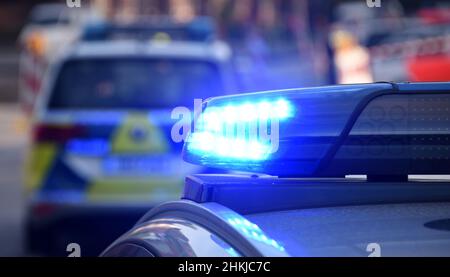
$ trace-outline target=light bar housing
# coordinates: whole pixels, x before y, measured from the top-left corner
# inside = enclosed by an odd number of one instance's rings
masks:
[[[314,176],[318,177],[341,176],[357,174],[372,175],[445,174],[450,174],[450,83],[373,83],[375,84],[346,85],[264,92],[211,98],[203,102],[203,113],[197,117],[195,127],[185,143],[183,153],[185,161],[210,167],[261,173],[279,176]],[[265,128],[269,137],[278,131],[276,142],[260,140],[261,126]],[[267,147],[276,145],[276,151]],[[226,130],[234,130],[234,136]],[[260,121],[265,121],[266,125],[260,125]],[[249,135],[256,132],[256,138]],[[256,122],[256,131],[252,126]],[[275,125],[277,130],[271,130]]]

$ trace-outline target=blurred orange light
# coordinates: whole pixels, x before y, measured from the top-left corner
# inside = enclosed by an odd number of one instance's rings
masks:
[[[32,33],[26,41],[26,48],[34,55],[40,57],[44,56],[45,52],[46,45],[44,37],[41,34],[37,33]]]

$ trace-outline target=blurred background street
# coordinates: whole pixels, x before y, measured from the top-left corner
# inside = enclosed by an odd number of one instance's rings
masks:
[[[17,102],[18,95],[19,51],[11,35],[2,36],[0,44],[0,86],[1,90],[0,97],[0,191],[1,198],[0,205],[0,256],[20,256],[24,254],[23,245],[23,220],[25,204],[25,199],[23,194],[22,177],[22,167],[26,144],[26,133],[25,126],[19,126],[23,120],[20,108]]]
[[[22,244],[23,236],[23,219],[25,203],[25,199],[22,192],[22,165],[26,143],[24,134],[22,134],[25,130],[20,130],[19,124],[20,118],[20,111],[15,103],[7,104],[4,103],[0,105],[0,131],[1,135],[0,140],[0,193],[1,197],[0,206],[0,256],[20,256],[23,252]]]
[[[306,0],[80,0],[81,8],[69,8],[66,1],[17,0],[0,2],[0,256],[33,255],[37,248],[49,251],[38,255],[60,255],[68,241],[85,238],[86,230],[75,235],[60,227],[89,226],[93,221],[101,222],[99,215],[93,219],[67,218],[45,230],[41,223],[69,207],[94,209],[103,216],[106,225],[98,228],[102,233],[117,228],[106,218],[124,222],[92,255],[129,227],[148,207],[141,204],[148,200],[149,206],[177,197],[186,173],[207,171],[179,164],[181,145],[170,142],[170,111],[178,105],[193,106],[193,99],[232,93],[349,83],[364,83],[376,81],[450,81],[450,6],[448,1],[382,1],[382,8],[369,8],[363,0],[344,1]],[[70,53],[77,57],[65,63],[62,71],[48,71]],[[49,77],[60,80],[51,90],[45,86]],[[74,72],[84,78],[71,82],[67,76]],[[42,95],[46,95],[43,106],[36,108]],[[99,56],[109,60],[106,66],[97,60]],[[36,244],[31,252],[25,239]],[[137,213],[129,217],[131,208]],[[77,58],[86,59],[78,65]],[[106,116],[97,112],[110,111]],[[132,44],[120,44],[121,39]],[[149,62],[140,65],[136,60]],[[120,214],[109,215],[114,210]]]

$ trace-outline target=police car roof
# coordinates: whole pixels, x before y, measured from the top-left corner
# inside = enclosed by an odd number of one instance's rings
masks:
[[[399,91],[422,91],[426,92],[437,91],[449,91],[450,89],[450,84],[447,82],[430,82],[416,83],[404,82],[402,83],[397,83],[396,85]]]
[[[226,44],[221,42],[209,43],[187,42],[176,41],[172,42],[152,41],[120,40],[122,41],[108,41],[82,42],[78,43],[67,55],[71,58],[98,58],[121,57],[164,57],[188,59],[198,59],[224,61],[228,59],[231,55],[230,50]]]

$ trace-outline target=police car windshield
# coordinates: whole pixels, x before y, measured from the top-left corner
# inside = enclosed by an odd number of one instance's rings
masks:
[[[89,59],[68,61],[63,65],[50,98],[49,109],[137,109],[160,108],[172,108],[176,106],[192,104],[193,98],[206,98],[213,94],[218,95],[223,93],[224,87],[217,66],[210,62],[194,60],[142,59],[122,58],[118,59]]]
[[[30,15],[29,22],[34,25],[45,25],[64,24],[68,24],[70,20],[67,12],[66,11],[67,7],[65,5],[55,4],[42,4],[44,5],[39,5],[32,11]]]

